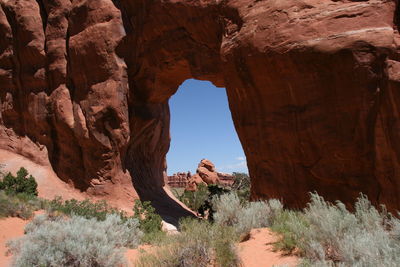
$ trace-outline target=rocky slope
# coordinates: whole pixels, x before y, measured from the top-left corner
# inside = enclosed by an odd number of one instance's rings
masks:
[[[253,198],[278,197],[291,206],[303,205],[307,199],[307,192],[316,190],[330,200],[339,199],[349,204],[362,190],[375,203],[386,203],[390,209],[400,209],[400,130],[398,104],[400,75],[398,26],[400,19],[396,0],[349,1],[288,0],[60,0],[0,0],[0,90],[1,108],[0,147],[21,154],[41,164],[49,162],[59,177],[80,189],[95,194],[118,194],[117,186],[131,182],[141,198],[153,200],[163,206],[175,205],[163,190],[166,165],[165,156],[169,148],[169,114],[168,99],[185,79],[192,78],[212,81],[217,86],[226,87],[233,119],[245,152],[251,177]]]

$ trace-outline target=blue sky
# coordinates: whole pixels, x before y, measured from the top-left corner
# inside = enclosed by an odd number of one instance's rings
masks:
[[[171,144],[169,152],[167,155],[168,171],[168,175],[181,171],[190,171],[194,173],[198,164],[202,158],[206,158],[212,161],[219,172],[247,172],[247,168],[244,153],[234,128],[228,104],[225,88],[218,88],[208,81],[202,81],[190,79],[185,81],[180,87],[176,94],[171,97],[169,101],[171,114]]]

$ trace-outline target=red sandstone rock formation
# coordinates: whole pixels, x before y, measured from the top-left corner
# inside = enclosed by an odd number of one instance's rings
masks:
[[[219,183],[220,185],[228,187],[232,186],[234,182],[234,179],[232,174],[224,173],[217,172]]]
[[[128,184],[131,178],[136,190],[142,198],[152,200],[162,208],[174,204],[162,189],[164,182],[165,156],[169,148],[169,116],[168,99],[185,79],[194,78],[212,81],[216,86],[226,87],[233,119],[245,152],[252,182],[252,196],[256,198],[281,197],[290,206],[301,206],[308,200],[307,192],[316,190],[330,200],[340,199],[348,204],[362,191],[375,203],[384,203],[391,209],[400,209],[400,117],[398,109],[400,75],[399,38],[398,27],[400,20],[398,1],[384,0],[355,1],[285,0],[269,1],[247,0],[169,0],[165,1],[133,0],[53,0],[0,0],[0,124],[0,147],[28,157],[39,163],[49,161],[59,177],[81,189],[96,194],[113,194],[120,184]]]
[[[191,176],[190,172],[187,173],[183,172],[179,172],[177,173],[167,177],[167,182],[168,186],[178,188],[185,188],[188,184],[188,180],[189,180]]]
[[[206,159],[202,159],[204,160],[201,160],[196,171],[196,172],[206,184],[218,184],[219,182],[218,175],[215,169],[215,165],[210,161]]]
[[[192,176],[190,172],[186,173],[182,172],[179,172],[171,176],[168,176],[167,183],[170,187],[178,187],[185,188],[189,191],[196,191],[198,185],[203,184],[205,185],[210,184],[217,184],[225,186],[231,186],[233,183],[233,176],[229,174],[221,173],[216,171],[215,166],[212,162],[206,159],[202,159],[199,164],[195,174]]]

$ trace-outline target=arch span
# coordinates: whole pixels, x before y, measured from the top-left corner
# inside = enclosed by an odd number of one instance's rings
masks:
[[[226,88],[233,120],[245,152],[252,181],[252,198],[280,197],[288,206],[302,206],[308,199],[307,192],[316,190],[330,200],[338,199],[350,204],[360,191],[366,193],[374,203],[384,203],[391,210],[400,208],[398,82],[399,65],[396,1],[281,1],[225,0],[161,1],[155,0],[13,1],[1,1],[0,18],[0,34],[5,37],[0,42],[1,146],[40,161],[47,157],[60,177],[82,189],[97,194],[120,194],[119,185],[128,185],[131,178],[140,197],[167,205],[162,196],[164,161],[169,145],[169,113],[167,100],[184,80],[191,78],[209,81]]]

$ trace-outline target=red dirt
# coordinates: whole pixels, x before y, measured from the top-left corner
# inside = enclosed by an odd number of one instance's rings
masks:
[[[277,241],[278,237],[267,228],[260,228],[258,229],[253,229],[250,234],[250,240],[246,241],[239,244],[239,255],[242,261],[244,267],[267,267],[276,265],[280,265],[295,266],[299,263],[299,259],[294,256],[287,256],[283,255],[279,252],[273,252],[273,243]]]
[[[155,247],[148,245],[141,245],[136,249],[130,249],[126,251],[125,256],[129,267],[134,267],[135,265],[135,263],[139,258],[142,252],[146,251],[146,252],[150,250]]]
[[[6,255],[7,250],[6,246],[6,242],[11,239],[17,238],[23,236],[25,225],[30,222],[29,221],[18,218],[14,218],[8,217],[10,218],[0,219],[0,230],[1,228],[0,235],[0,266],[8,266],[10,265],[12,256],[10,255]]]

